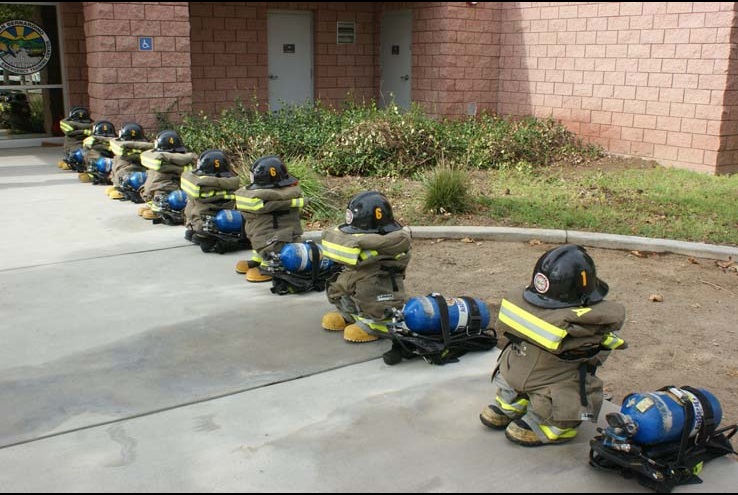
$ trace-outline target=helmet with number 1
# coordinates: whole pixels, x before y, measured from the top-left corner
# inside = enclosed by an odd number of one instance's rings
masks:
[[[109,121],[99,121],[94,124],[92,131],[93,136],[109,137],[116,137],[116,130],[113,124]]]
[[[552,309],[585,306],[590,306],[603,300],[609,289],[608,285],[597,277],[594,261],[582,246],[567,244],[549,250],[540,257],[535,266],[531,282],[523,294],[524,299],[535,306]]]
[[[130,123],[125,123],[119,132],[119,139],[126,141],[145,141],[146,139],[143,129],[138,123],[132,122],[128,122]]]
[[[76,106],[71,108],[68,116],[68,120],[82,122],[91,122],[89,110],[85,107],[81,106]]]
[[[272,155],[259,158],[255,161],[251,167],[251,179],[252,183],[248,186],[248,189],[255,189],[278,188],[291,186],[298,183],[298,179],[289,174],[283,161],[278,156]]]
[[[377,233],[382,235],[402,229],[402,225],[395,221],[390,203],[387,198],[383,194],[376,191],[365,191],[353,197],[349,203],[346,212],[346,223],[339,226],[340,230],[346,233]]]
[[[156,136],[154,150],[157,151],[161,151],[177,153],[184,153],[187,151],[179,135],[173,130],[163,130]]]
[[[230,177],[234,176],[231,169],[229,160],[223,151],[215,149],[211,150],[208,150],[202,153],[199,158],[194,173],[201,176]]]

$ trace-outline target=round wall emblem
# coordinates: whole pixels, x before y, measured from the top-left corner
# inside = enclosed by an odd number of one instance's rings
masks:
[[[549,289],[549,280],[544,274],[539,272],[534,276],[533,283],[535,288],[538,293],[545,294]]]
[[[0,67],[10,73],[25,75],[34,73],[43,69],[51,58],[52,46],[50,39],[41,27],[31,22],[23,20],[13,20],[0,24]]]

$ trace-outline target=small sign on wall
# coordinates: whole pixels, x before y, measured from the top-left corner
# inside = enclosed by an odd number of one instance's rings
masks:
[[[290,54],[294,54],[295,52],[295,44],[283,44],[283,53]]]
[[[139,44],[139,51],[153,51],[153,38],[151,37],[140,37],[138,38]]]
[[[400,53],[400,49],[399,45],[392,45],[391,48],[391,54],[394,55],[399,55]]]

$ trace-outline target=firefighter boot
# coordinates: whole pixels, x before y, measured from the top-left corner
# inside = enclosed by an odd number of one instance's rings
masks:
[[[150,220],[154,220],[160,218],[160,215],[152,210],[151,208],[148,208],[143,211],[140,215],[143,219]]]
[[[482,424],[490,428],[502,430],[506,428],[512,421],[512,419],[503,413],[496,405],[490,404],[484,408],[479,417]]]
[[[115,186],[111,185],[105,188],[105,194],[109,196],[112,192],[116,190]]]
[[[331,331],[344,331],[344,330],[348,324],[340,313],[336,312],[329,312],[323,315],[321,325],[324,330]]]
[[[272,277],[267,275],[263,275],[260,271],[258,267],[254,267],[248,269],[245,275],[247,281],[256,283],[263,282],[271,281]]]
[[[140,206],[137,211],[138,216],[143,216],[146,211],[151,211],[151,209],[150,205],[146,204],[147,205]]]
[[[235,269],[236,273],[241,274],[245,274],[252,268],[258,268],[259,263],[254,261],[248,260],[239,260],[236,265]]]
[[[362,343],[375,341],[379,339],[377,336],[367,333],[356,324],[355,323],[349,325],[345,327],[344,332],[344,340],[354,343]]]
[[[92,178],[88,173],[84,172],[78,174],[78,180],[83,183],[87,183],[92,182]]]
[[[541,424],[538,427],[547,440],[545,442],[541,440],[527,423],[522,419],[516,419],[509,424],[505,430],[506,438],[511,441],[527,447],[542,446],[540,445],[565,443],[571,440],[576,436],[577,432],[576,428],[558,428]]]

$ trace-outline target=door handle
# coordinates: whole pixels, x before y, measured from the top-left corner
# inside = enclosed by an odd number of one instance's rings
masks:
[[[270,74],[269,73],[268,77],[270,80],[274,80],[278,79],[279,76],[278,75]]]
[[[401,79],[405,81],[408,81],[410,76],[408,75],[403,75],[405,76],[400,76]]]

